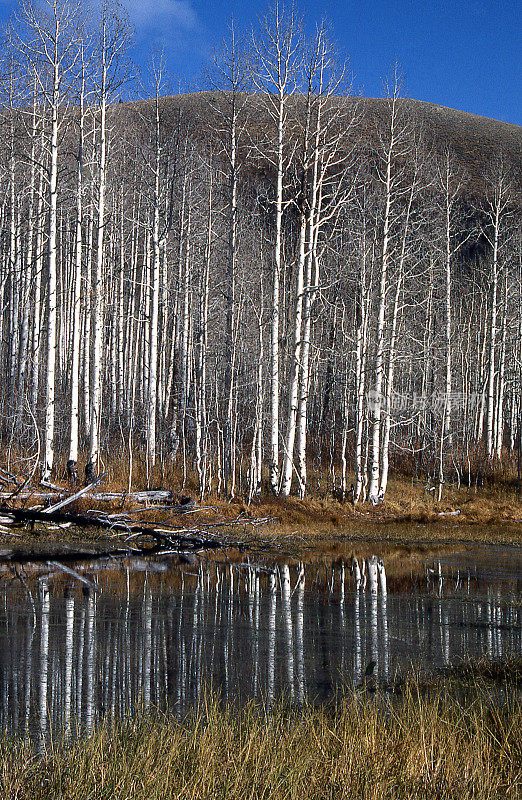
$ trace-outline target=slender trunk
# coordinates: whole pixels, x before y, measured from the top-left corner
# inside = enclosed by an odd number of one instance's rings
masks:
[[[155,175],[154,198],[153,225],[152,237],[153,241],[153,262],[152,271],[150,331],[148,382],[148,426],[147,447],[149,467],[154,467],[156,459],[156,422],[157,400],[158,334],[159,301],[160,281],[160,244],[159,240],[160,168],[160,132],[159,95],[156,93],[155,110]]]
[[[90,444],[86,477],[87,481],[96,474],[99,457],[99,439],[102,404],[102,373],[103,315],[102,298],[104,253],[105,213],[106,164],[106,83],[107,79],[105,57],[105,32],[100,101],[101,106],[100,127],[100,147],[99,170],[97,253],[96,251],[95,271],[93,284],[92,313],[94,336],[92,358],[91,389]]]
[[[269,481],[270,489],[275,495],[278,491],[279,464],[279,337],[281,257],[282,239],[283,187],[283,146],[285,123],[285,96],[282,90],[278,98],[277,151],[277,179],[275,204],[276,208],[276,234],[274,252],[272,299],[271,355],[270,406],[270,448]]]
[[[94,253],[94,179],[91,186],[91,196],[90,211],[87,228],[85,283],[84,304],[83,359],[83,398],[84,420],[85,429],[90,431],[91,413],[91,371],[91,336],[92,314],[92,277]],[[93,133],[92,158],[95,158],[95,145],[96,127],[95,120],[93,120]]]
[[[259,494],[261,489],[262,475],[262,430],[263,402],[263,366],[264,354],[263,331],[263,287],[261,284],[261,290],[260,307],[258,319],[258,341],[259,343],[256,376],[256,409],[254,429],[251,454],[251,465],[249,495],[249,504],[255,495]]]
[[[281,494],[286,497],[290,494],[294,464],[294,446],[296,434],[299,391],[299,380],[301,365],[302,326],[304,290],[304,274],[305,270],[307,217],[306,209],[308,188],[307,184],[308,158],[312,97],[310,89],[307,96],[306,116],[303,134],[301,160],[301,187],[299,225],[299,239],[293,339],[293,353],[288,403],[287,425],[283,461],[281,488]],[[318,174],[315,169],[314,178]]]
[[[495,206],[494,217],[494,231],[493,252],[491,286],[491,305],[488,372],[487,393],[486,441],[486,448],[488,456],[491,458],[494,453],[493,428],[494,418],[494,405],[495,395],[494,391],[496,367],[496,351],[497,315],[498,271],[499,216],[500,214],[500,204],[498,201]]]
[[[302,209],[300,217],[299,252],[297,274],[294,326],[294,342],[288,408],[287,430],[285,440],[285,450],[283,460],[281,491],[282,496],[286,497],[290,494],[294,464],[294,447],[296,432],[296,425],[298,406],[299,374],[301,366],[301,351],[304,281],[306,233],[306,214]]]
[[[206,399],[206,354],[208,334],[208,303],[210,264],[212,249],[212,230],[213,220],[212,209],[213,195],[212,172],[210,168],[209,183],[207,237],[205,259],[199,283],[199,294],[198,325],[196,337],[196,379],[195,383],[196,411],[196,467],[198,475],[200,500],[204,498],[206,487],[207,461],[206,430],[207,426]]]
[[[498,380],[497,403],[497,410],[495,424],[496,435],[495,440],[495,455],[497,459],[501,459],[503,442],[504,424],[504,416],[503,409],[504,403],[505,381],[506,344],[507,330],[507,322],[506,318],[507,312],[507,275],[505,275],[504,284],[504,299],[502,321],[501,348]]]
[[[364,405],[366,382],[366,360],[368,313],[368,301],[366,285],[366,244],[363,238],[362,247],[360,276],[359,280],[358,305],[356,317],[356,417],[355,470],[354,502],[359,502],[363,488],[365,478],[363,466]]]
[[[315,131],[313,150],[313,162],[308,215],[308,238],[306,248],[305,270],[303,292],[302,331],[302,342],[300,350],[301,363],[300,382],[298,400],[297,421],[296,463],[299,485],[298,490],[300,499],[304,497],[306,491],[307,479],[306,453],[307,447],[307,421],[309,386],[310,378],[309,369],[311,335],[311,311],[319,280],[319,269],[317,251],[317,242],[319,230],[319,212],[322,200],[322,183],[319,179],[319,169],[321,130],[321,102],[319,102],[316,112]]]
[[[445,243],[446,247],[445,256],[445,393],[441,429],[441,435],[439,457],[438,499],[440,503],[442,495],[442,488],[444,481],[444,449],[445,439],[449,437],[451,422],[452,365],[451,360],[452,350],[451,317],[451,206],[449,192],[449,173],[446,177],[446,220]]]
[[[54,458],[55,387],[57,300],[57,186],[58,164],[58,115],[59,93],[59,74],[57,48],[57,43],[55,38],[53,89],[51,116],[50,162],[49,185],[49,227],[48,250],[48,285],[47,308],[47,354],[46,377],[46,402],[44,452],[42,479],[46,481],[50,479]]]
[[[120,197],[120,247],[119,266],[120,264],[118,295],[117,324],[117,333],[118,345],[117,349],[118,367],[118,384],[117,389],[118,393],[117,408],[118,414],[121,420],[124,414],[125,392],[125,348],[124,325],[124,313],[125,261],[124,220],[124,189],[122,185]]]
[[[401,254],[399,261],[397,281],[393,305],[388,361],[388,369],[386,386],[384,431],[382,439],[382,466],[379,487],[379,497],[384,498],[387,487],[389,468],[389,452],[391,429],[391,418],[396,344],[399,310],[399,304],[404,277],[410,222],[411,211],[416,189],[416,182],[414,178],[410,187],[408,203],[402,236]]]
[[[34,293],[32,352],[32,408],[36,411],[38,407],[39,378],[41,331],[41,289],[43,254],[43,225],[42,221],[43,199],[43,178],[44,167],[42,163],[40,169],[38,195],[36,216],[36,231],[34,281],[35,286]],[[42,146],[42,153],[41,158],[44,158]]]
[[[71,399],[70,422],[70,440],[68,464],[67,466],[70,479],[76,484],[78,477],[77,470],[78,448],[79,401],[80,328],[80,314],[82,258],[83,243],[82,234],[83,212],[83,143],[84,121],[84,90],[85,80],[83,74],[80,98],[80,121],[78,151],[76,211],[75,250],[73,301],[73,328],[71,352]]]
[[[378,496],[379,482],[380,446],[382,403],[382,391],[384,368],[384,342],[387,284],[387,275],[389,256],[391,207],[392,195],[392,168],[394,147],[393,126],[393,116],[392,119],[392,132],[387,153],[386,180],[385,184],[386,198],[385,205],[382,256],[380,267],[379,298],[378,315],[376,338],[376,349],[373,398],[371,460],[371,471],[369,491],[369,498],[375,502]]]
[[[36,109],[36,77],[33,84],[33,108],[31,138],[30,188],[28,218],[27,247],[27,257],[25,265],[25,278],[22,327],[20,349],[20,357],[18,381],[19,389],[19,403],[21,403],[27,390],[27,371],[29,331],[30,293],[31,278],[33,269],[33,247],[34,227],[35,163],[37,126]]]
[[[20,294],[21,282],[20,278],[21,266],[20,262],[19,231],[17,219],[17,203],[15,181],[14,131],[12,120],[11,130],[10,181],[10,240],[9,247],[10,269],[10,302],[9,306],[10,316],[10,389],[14,398],[16,394],[16,380],[18,371],[17,367],[18,361],[17,357],[18,347],[19,326],[18,322],[20,303]]]
[[[233,335],[235,319],[235,281],[236,259],[237,219],[237,137],[236,102],[234,93],[232,100],[232,105],[230,125],[230,157],[229,234],[226,285],[226,310],[224,395],[226,407],[226,413],[224,423],[224,468],[223,472],[225,493],[230,496],[232,492],[233,477],[232,472],[234,457],[233,451],[234,447],[233,436],[234,423],[233,416],[234,374],[234,339]]]

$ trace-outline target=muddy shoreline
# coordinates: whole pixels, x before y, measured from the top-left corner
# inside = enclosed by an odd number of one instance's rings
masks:
[[[427,501],[413,489],[398,485],[382,505],[375,507],[340,502],[332,497],[306,499],[265,497],[249,505],[238,499],[229,502],[217,499],[195,504],[189,513],[180,514],[175,493],[165,492],[174,502],[148,504],[142,499],[131,501],[116,493],[105,495],[103,486],[96,489],[96,497],[85,496],[68,504],[64,511],[83,516],[93,514],[106,519],[127,520],[129,524],[168,526],[173,534],[198,532],[219,539],[228,559],[236,560],[243,553],[308,560],[312,558],[348,559],[353,552],[366,548],[379,555],[396,554],[408,555],[433,553],[480,544],[522,547],[522,503],[516,499],[492,493],[471,494],[466,491],[454,492],[442,503]],[[29,559],[46,553],[51,557],[69,559],[71,552],[84,552],[86,558],[135,547],[125,533],[99,528],[94,521],[92,527],[44,523],[6,525],[0,520],[0,563]],[[14,500],[11,507],[42,509],[68,494],[65,488],[53,494],[46,504],[32,499]],[[143,537],[139,544],[146,549],[155,545],[151,538]],[[4,502],[0,517],[9,512],[9,505]]]

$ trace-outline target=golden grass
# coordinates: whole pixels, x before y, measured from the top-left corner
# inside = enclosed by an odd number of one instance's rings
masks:
[[[308,706],[296,713],[281,703],[267,715],[251,704],[241,709],[220,705],[215,698],[207,697],[198,711],[181,723],[167,715],[142,714],[133,721],[103,727],[85,741],[50,747],[43,757],[37,756],[29,745],[0,740],[0,796],[20,800],[82,799],[153,800],[167,798],[215,800],[322,800],[347,797],[374,800],[406,798],[488,800],[519,797],[522,777],[522,709],[516,690],[507,688],[502,705],[492,700],[484,684],[474,681],[467,686],[442,681],[427,689],[415,680],[406,683],[401,697],[383,705],[365,696],[348,692],[333,705],[318,707]]]
[[[203,501],[206,510],[175,520],[181,525],[205,524],[218,521],[242,519],[246,526],[232,530],[231,538],[262,540],[274,545],[274,549],[287,556],[295,555],[303,559],[311,548],[319,555],[346,557],[354,543],[366,542],[373,545],[390,545],[417,548],[427,545],[438,547],[456,542],[521,543],[522,501],[505,481],[476,490],[445,486],[441,502],[437,502],[432,491],[428,491],[422,481],[415,483],[400,477],[391,478],[384,503],[374,507],[368,504],[359,504],[354,508],[348,501],[342,502],[324,487],[328,485],[327,475],[310,472],[310,493],[303,501],[295,497],[283,498],[264,493],[249,506],[242,495],[232,500],[211,495]],[[159,461],[151,474],[147,475],[145,460],[135,456],[133,463],[132,490],[141,490],[151,487],[169,489],[175,497],[184,494],[199,497],[194,476],[189,473],[185,484],[178,466],[170,461]],[[103,464],[108,473],[98,490],[122,493],[122,497],[108,503],[95,503],[96,507],[109,511],[136,511],[136,507],[123,499],[128,485],[128,464],[125,455],[111,464]],[[168,508],[148,510],[138,518],[144,522],[163,523],[172,515]],[[64,510],[83,512],[92,507],[94,501],[82,498]],[[105,540],[105,533],[85,530],[74,538]],[[58,464],[54,480],[67,488],[65,468]],[[58,532],[39,537],[53,542],[65,538],[69,541],[73,535]],[[270,525],[251,527],[248,523],[260,519],[271,519]],[[8,535],[0,534],[0,542],[13,542]]]

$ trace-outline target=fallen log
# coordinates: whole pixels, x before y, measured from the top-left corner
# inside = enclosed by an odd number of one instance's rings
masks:
[[[80,548],[65,552],[61,550],[50,550],[34,552],[29,552],[25,549],[0,550],[0,564],[29,563],[51,565],[58,557],[61,562],[69,563],[99,561],[104,558],[112,561],[116,559],[123,559],[139,555],[155,555],[162,550],[156,546],[151,548],[137,550],[124,548],[116,548],[99,552]]]
[[[27,490],[17,495],[16,499],[25,500],[34,499],[38,501],[48,501],[55,500],[59,497],[65,497],[65,491],[58,495],[55,494]],[[12,499],[12,493],[4,492],[0,492],[0,501],[6,501]]]
[[[92,483],[61,501],[45,509],[43,513],[48,515],[66,506],[87,493],[98,484],[102,480],[106,473],[105,473],[95,479]]]
[[[130,494],[126,494],[119,492],[97,492],[89,494],[89,487],[84,487],[81,494],[87,499],[91,499],[100,502],[121,502],[123,499],[140,504],[150,503],[155,502],[167,504],[173,502],[174,498],[172,492],[165,490],[154,490],[135,492]],[[27,490],[22,492],[17,495],[17,499],[23,500],[34,499],[38,501],[50,501],[57,500],[57,496],[65,498],[70,502],[73,496],[75,499],[79,494],[69,496],[66,490],[57,488],[56,493],[47,493]],[[0,492],[0,501],[8,500],[12,497],[12,493],[6,492]],[[184,504],[180,503],[178,506],[184,510],[189,510]],[[195,501],[193,501],[193,508],[195,505]]]
[[[61,487],[54,484],[49,481],[45,480],[41,480],[39,485],[43,487],[51,490],[60,494],[63,490]]]
[[[121,502],[122,500],[129,501],[141,504],[159,502],[167,504],[173,502],[173,495],[171,491],[167,490],[147,490],[145,491],[140,491],[128,494],[119,492],[99,492],[86,495],[88,499],[92,499],[101,502]]]
[[[157,502],[162,502],[169,503],[173,501],[173,495],[171,491],[165,490],[149,490],[145,491],[140,491],[132,493],[129,495],[125,495],[126,500],[130,499],[134,502],[140,503]]]
[[[50,560],[46,563],[51,567],[53,567],[66,574],[74,578],[89,588],[92,592],[97,592],[98,590],[97,586],[94,583],[83,576],[77,571],[66,566],[66,565],[54,560]]]
[[[55,548],[45,551],[32,552],[25,549],[14,549],[0,551],[0,575],[19,565],[55,569],[80,579],[81,571],[85,570],[90,574],[108,567],[113,567],[123,562],[132,564],[135,569],[137,564],[148,571],[166,571],[169,565],[152,559],[164,556],[169,556],[169,564],[173,555],[170,549],[156,545],[149,548],[134,549],[118,548],[101,551],[81,548],[65,551],[59,548]],[[197,564],[197,554],[191,551],[178,550],[175,554],[178,564]],[[68,568],[66,564],[71,564],[74,568]]]
[[[45,510],[21,509],[4,507],[0,510],[5,519],[11,519],[15,523],[41,523],[46,524],[53,523],[57,524],[70,523],[80,528],[91,527],[101,528],[112,532],[125,534],[129,537],[135,538],[143,536],[152,538],[157,542],[173,548],[195,549],[216,549],[224,546],[222,542],[214,538],[210,538],[202,531],[191,531],[189,536],[182,529],[175,529],[158,528],[150,525],[130,524],[124,522],[87,514],[78,514],[59,510],[49,513]]]

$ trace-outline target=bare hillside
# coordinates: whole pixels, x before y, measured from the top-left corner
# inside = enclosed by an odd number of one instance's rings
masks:
[[[427,145],[439,153],[449,148],[454,154],[463,174],[468,176],[469,186],[479,191],[483,178],[494,159],[501,156],[514,169],[515,181],[522,188],[522,127],[434,104],[416,100],[406,99],[400,101],[405,115],[409,115],[415,126],[421,127]],[[220,96],[208,91],[164,97],[164,118],[171,119],[173,125],[180,112],[188,125],[192,123],[197,135],[204,137],[216,128],[215,108],[220,104]],[[348,105],[358,105],[359,120],[355,130],[362,143],[369,145],[385,122],[388,109],[388,100],[376,98],[348,98]],[[252,132],[261,124],[262,116],[257,107],[259,99],[253,94],[249,99],[250,114],[249,125]],[[130,113],[134,110],[142,112],[151,107],[150,101],[139,101],[120,105],[121,113]],[[295,107],[299,108],[301,97],[294,99]]]

